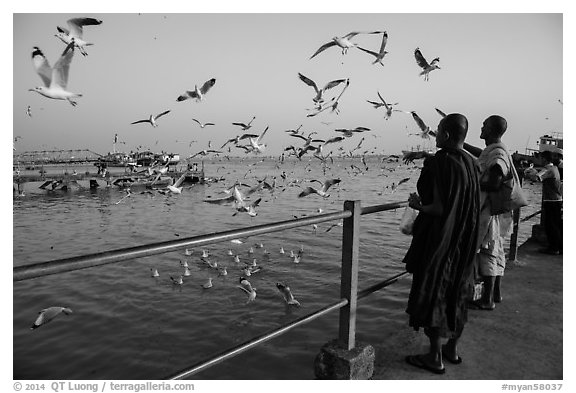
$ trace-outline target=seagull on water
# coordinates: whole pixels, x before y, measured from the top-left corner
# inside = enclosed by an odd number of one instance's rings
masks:
[[[188,268],[189,266],[186,260],[182,261],[180,261],[181,266],[185,268]]]
[[[283,297],[285,301],[288,305],[300,306],[300,303],[296,300],[291,292],[290,287],[286,284],[285,284],[278,282],[277,281],[276,286],[278,290]]]
[[[171,110],[167,110],[163,112],[154,116],[155,115],[150,115],[149,119],[145,119],[136,121],[131,123],[131,124],[146,123],[150,123],[152,127],[156,127],[158,126],[156,122],[156,120],[162,116],[166,115],[166,114],[170,113]]]
[[[50,307],[40,311],[37,318],[31,327],[31,331],[41,326],[46,324],[58,316],[62,314],[70,315],[73,311],[69,308],[63,307]]]
[[[204,289],[208,289],[212,287],[213,285],[211,276],[210,278],[209,276],[206,282],[207,283],[202,284],[202,286]]]
[[[207,259],[203,258],[200,259],[210,267],[216,269],[218,267],[218,263],[216,262],[217,261],[213,262]]]
[[[53,67],[50,66],[42,51],[37,47],[33,47],[32,57],[34,68],[42,80],[45,85],[29,89],[29,91],[34,91],[48,98],[60,100],[67,100],[72,106],[76,106],[77,102],[71,99],[77,97],[82,97],[82,94],[73,93],[66,90],[68,80],[70,64],[74,53],[74,43],[71,41]]]
[[[233,251],[229,249],[227,253],[229,256],[233,256],[234,255]]]
[[[188,256],[192,255],[193,251],[187,248],[185,250],[185,255]]]
[[[374,64],[378,63],[383,66],[385,65],[382,62],[383,59],[388,52],[385,49],[387,43],[388,35],[386,31],[384,31],[380,49],[378,53],[365,49],[359,46],[357,46],[357,48],[365,52],[370,54],[375,57],[375,59],[372,64]]]
[[[429,73],[434,70],[441,68],[437,64],[440,60],[438,57],[433,59],[431,63],[429,64],[422,54],[418,47],[416,48],[414,53],[417,64],[424,70],[418,75],[424,75],[424,80],[427,81],[429,80]]]
[[[158,277],[160,276],[158,270],[154,268],[149,269],[151,270],[151,276],[154,277]]]
[[[102,21],[94,18],[72,18],[67,21],[67,24],[70,30],[57,26],[58,33],[54,35],[68,45],[73,42],[74,46],[78,48],[80,52],[83,56],[88,56],[84,46],[90,46],[94,43],[90,43],[83,40],[83,26],[94,25],[98,25],[102,24]]]
[[[26,112],[26,114],[30,117],[32,117],[31,107],[29,106],[28,105]]]
[[[315,193],[325,198],[329,197],[329,194],[327,192],[330,187],[341,182],[341,180],[339,179],[328,179],[323,183],[318,180],[312,180],[322,184],[322,188],[321,189],[317,189],[309,186],[304,189],[298,196],[299,198],[304,197],[313,193]]]
[[[177,278],[176,279],[171,276],[170,277],[171,280],[173,284],[178,285],[183,285],[183,276],[181,275]]]
[[[251,123],[254,121],[255,117],[254,115],[253,118],[247,124],[239,122],[234,122],[231,124],[239,126],[242,128],[242,131],[245,131],[251,128]]]
[[[314,102],[321,107],[321,105],[324,101],[323,97],[323,93],[327,90],[337,86],[341,83],[346,82],[346,79],[340,79],[331,81],[326,84],[323,88],[319,89],[315,82],[302,74],[298,73],[299,78],[306,84],[314,88],[316,95],[313,99],[313,103]]]
[[[213,126],[216,124],[209,122],[203,123],[198,120],[194,118],[192,118],[192,120],[199,124],[200,128],[205,128],[207,126]]]
[[[191,275],[191,273],[188,267],[185,267],[184,274],[182,275],[187,277]]]
[[[281,254],[285,254],[285,251],[283,247],[281,247],[279,253]]]
[[[352,42],[349,40],[359,34],[379,34],[384,32],[378,31],[374,32],[351,32],[342,37],[333,37],[331,41],[321,46],[310,58],[311,59],[323,51],[331,47],[336,45],[342,48],[342,53],[343,55],[347,53],[348,49],[357,46],[358,44]]]
[[[178,97],[177,98],[178,102],[186,100],[190,98],[196,98],[198,101],[202,101],[205,94],[215,85],[216,79],[212,78],[204,83],[200,90],[196,84],[194,91],[187,91]]]
[[[245,303],[248,303],[255,300],[256,296],[256,288],[253,288],[251,284],[246,278],[242,277],[240,277],[240,281],[239,279],[240,285],[237,287],[239,288],[248,294],[248,301]]]
[[[201,257],[203,258],[207,258],[209,256],[209,252],[208,251],[203,249],[202,252],[202,253]]]

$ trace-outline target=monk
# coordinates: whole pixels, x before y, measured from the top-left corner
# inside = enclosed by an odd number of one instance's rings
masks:
[[[414,224],[412,243],[404,259],[408,271],[414,275],[406,311],[409,315],[409,325],[415,329],[424,328],[424,332],[429,339],[430,344],[429,353],[407,356],[406,360],[409,364],[439,374],[445,373],[444,359],[456,364],[461,362],[457,346],[467,319],[467,304],[472,295],[474,280],[474,262],[478,244],[478,230],[480,206],[479,168],[474,158],[462,149],[469,125],[466,117],[460,114],[449,114],[440,121],[436,138],[436,146],[441,149],[433,156],[426,158],[417,185],[418,194],[412,194],[409,199],[409,205],[420,212]],[[447,344],[442,345],[442,338],[448,338]]]

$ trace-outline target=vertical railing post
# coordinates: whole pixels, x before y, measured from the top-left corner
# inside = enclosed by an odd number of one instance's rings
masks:
[[[513,211],[513,230],[510,239],[510,247],[508,260],[515,262],[517,258],[517,244],[519,228],[520,210],[522,208],[518,208]]]
[[[344,210],[352,211],[352,216],[343,220],[342,251],[341,280],[341,298],[347,298],[348,304],[340,309],[339,324],[339,346],[349,351],[355,347],[355,334],[358,280],[359,233],[361,210],[361,204],[359,200],[351,201],[347,200],[344,204]]]

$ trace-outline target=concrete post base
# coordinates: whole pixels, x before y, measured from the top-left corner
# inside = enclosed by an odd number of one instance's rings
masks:
[[[314,362],[314,366],[315,376],[319,379],[344,380],[365,380],[371,378],[374,370],[375,350],[371,345],[356,342],[356,347],[349,351],[338,347],[338,340],[333,340],[322,347]]]

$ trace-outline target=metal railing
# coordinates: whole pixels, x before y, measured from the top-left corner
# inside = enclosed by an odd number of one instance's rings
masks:
[[[167,379],[181,379],[192,375],[243,352],[303,324],[307,323],[332,311],[340,308],[338,345],[342,348],[349,350],[355,347],[357,301],[395,282],[408,272],[402,272],[384,281],[358,292],[358,280],[360,229],[360,216],[363,215],[392,210],[406,206],[407,201],[371,206],[362,208],[360,201],[345,201],[343,211],[296,219],[192,237],[115,250],[99,253],[15,267],[13,269],[13,281],[20,281],[120,262],[184,249],[188,247],[197,247],[238,238],[280,231],[328,221],[343,219],[341,280],[339,300],[288,324],[250,340],[176,373]]]

